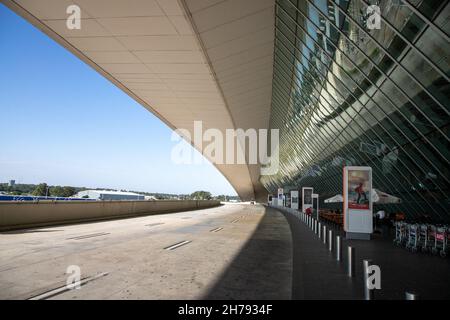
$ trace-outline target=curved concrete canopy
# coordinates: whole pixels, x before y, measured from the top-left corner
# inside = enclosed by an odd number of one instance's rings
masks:
[[[272,84],[274,32],[274,0],[73,0],[2,0],[5,4],[73,53],[153,113],[171,128],[182,128],[193,132],[194,121],[203,121],[203,129],[216,128],[223,132],[227,129],[267,129],[269,124]],[[243,200],[256,199],[264,201],[267,193],[259,181],[260,173],[259,165],[215,164],[232,185]],[[81,29],[68,29],[66,25],[67,17],[67,7],[74,4],[81,8]]]

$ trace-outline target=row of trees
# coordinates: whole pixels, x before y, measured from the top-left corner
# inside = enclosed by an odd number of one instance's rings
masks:
[[[37,196],[42,196],[63,197],[68,197],[72,196],[76,193],[76,189],[74,187],[66,186],[63,187],[59,186],[55,186],[49,187],[46,183],[42,183],[38,185],[37,185],[35,189],[33,190],[32,195]]]
[[[9,186],[5,183],[0,183],[0,191],[4,191],[14,195],[31,194],[35,196],[67,197],[73,196],[73,195],[82,190],[87,190],[85,188],[66,186],[50,186],[46,183],[42,183],[37,185],[31,184],[18,184],[14,186]],[[158,199],[170,199],[176,197],[180,199],[207,200],[216,199],[222,201],[237,199],[240,199],[236,196],[228,196],[224,195],[214,196],[208,191],[197,191],[190,194],[182,195],[155,193],[132,191],[133,192],[146,195],[151,195]],[[109,190],[113,191],[113,189],[101,189],[104,190]]]

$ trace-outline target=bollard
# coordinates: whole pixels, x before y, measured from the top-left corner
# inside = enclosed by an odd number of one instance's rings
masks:
[[[333,249],[333,232],[334,231],[330,230],[328,232],[328,250],[331,252]]]
[[[405,300],[419,300],[419,295],[416,293],[411,291],[407,291],[405,294]]]
[[[314,227],[314,233],[317,234],[318,221],[316,219]]]
[[[372,260],[368,259],[364,260],[363,259],[363,263],[364,281],[364,294],[365,300],[373,300],[374,298],[374,296],[375,290],[369,288],[368,285],[368,281],[369,273],[368,269],[371,264],[372,266]]]
[[[322,228],[321,230],[322,227],[320,221],[318,224],[318,238],[321,239],[321,232]]]
[[[325,226],[323,226],[323,243],[326,244],[327,242],[327,227]]]
[[[336,261],[341,261],[342,257],[341,246],[341,238],[338,234],[338,236],[336,236]]]
[[[314,231],[314,228],[315,220],[313,217],[311,220],[311,230]]]
[[[355,248],[354,248],[350,246],[348,247],[347,264],[347,273],[348,277],[354,277],[355,273]]]

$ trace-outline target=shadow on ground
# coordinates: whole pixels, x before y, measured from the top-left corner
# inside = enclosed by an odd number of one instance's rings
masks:
[[[232,262],[207,293],[202,299],[224,299],[228,300],[241,299],[291,299],[292,277],[292,247],[290,229],[285,217],[279,212],[269,208],[265,208],[264,215],[256,229],[252,235]]]

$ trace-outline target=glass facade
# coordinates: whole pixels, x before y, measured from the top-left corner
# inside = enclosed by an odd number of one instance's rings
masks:
[[[403,211],[409,218],[417,218],[427,213],[436,221],[450,221],[449,126],[450,122],[449,107],[450,12],[449,1],[435,0],[391,0],[379,1],[357,0],[277,0],[276,5],[273,92],[270,127],[280,129],[280,169],[277,175],[261,177],[261,183],[274,194],[278,187],[293,185],[298,187],[311,186],[322,200],[342,192],[342,166],[347,165],[370,166],[373,170],[373,187],[401,198],[403,203],[391,209]]]

